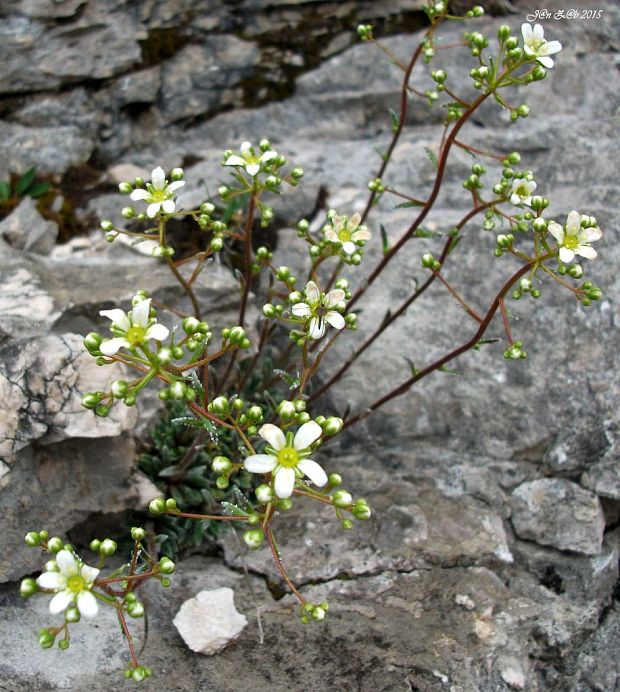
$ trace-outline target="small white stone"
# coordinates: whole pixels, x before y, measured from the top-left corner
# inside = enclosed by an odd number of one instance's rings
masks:
[[[237,638],[247,624],[246,616],[237,611],[234,604],[234,591],[228,587],[218,589],[202,591],[182,605],[173,622],[187,646],[195,652],[212,655],[220,651],[231,641]]]
[[[525,688],[525,676],[522,668],[519,662],[515,659],[504,659],[504,665],[501,670],[501,675],[506,684],[513,689],[521,690]]]
[[[470,597],[465,594],[457,594],[455,598],[456,604],[464,607],[469,610],[474,609],[475,605],[474,601]]]

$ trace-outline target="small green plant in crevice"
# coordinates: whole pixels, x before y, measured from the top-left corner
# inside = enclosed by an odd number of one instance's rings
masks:
[[[0,217],[5,216],[26,197],[37,199],[49,192],[52,188],[51,184],[46,181],[42,181],[37,179],[36,167],[31,167],[22,175],[10,174],[8,179],[0,180]]]

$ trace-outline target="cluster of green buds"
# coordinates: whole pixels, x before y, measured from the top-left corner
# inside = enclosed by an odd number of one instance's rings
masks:
[[[329,489],[339,488],[330,493],[330,498],[335,509],[337,516],[341,523],[342,529],[349,530],[353,528],[353,521],[348,517],[344,516],[343,511],[348,512],[355,519],[359,521],[365,521],[370,519],[372,514],[371,510],[366,499],[362,498],[354,499],[351,493],[347,490],[339,487],[342,483],[342,479],[339,474],[333,473],[328,476],[328,481]]]
[[[421,259],[421,263],[424,268],[430,269],[435,272],[440,271],[441,267],[441,262],[435,258],[431,252],[423,254]]]
[[[361,24],[357,26],[357,33],[361,41],[368,41],[373,39],[373,26],[370,24]]]
[[[482,189],[484,186],[480,178],[486,173],[486,169],[481,163],[474,163],[471,168],[471,173],[466,180],[462,184],[464,188],[473,192]]]
[[[251,343],[243,327],[238,325],[231,328],[223,328],[221,331],[221,340],[222,348],[229,348],[248,349],[251,347]]]
[[[508,345],[503,354],[505,359],[511,359],[513,360],[524,359],[527,357],[527,353],[523,348],[523,341],[516,341]]]
[[[308,624],[311,620],[318,621],[323,621],[327,614],[329,607],[328,602],[324,601],[319,604],[313,604],[309,602],[306,602],[301,605],[301,611],[300,620],[302,624]]]
[[[532,279],[528,277],[524,277],[520,280],[518,288],[513,289],[512,294],[512,298],[516,300],[520,299],[525,295],[530,295],[531,298],[538,299],[542,296],[542,292],[539,288],[535,288],[533,285]]]
[[[218,252],[222,250],[224,246],[224,238],[228,230],[226,224],[222,221],[213,217],[216,211],[216,207],[212,202],[208,201],[200,205],[198,212],[195,217],[200,229],[205,232],[209,232],[213,234],[209,245],[211,252]]]

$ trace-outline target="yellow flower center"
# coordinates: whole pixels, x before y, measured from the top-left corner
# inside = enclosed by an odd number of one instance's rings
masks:
[[[83,577],[79,575],[74,575],[69,577],[67,581],[67,589],[72,592],[77,594],[81,592],[86,589],[86,583]]]
[[[352,235],[349,229],[345,228],[344,228],[338,231],[338,237],[341,242],[347,242],[351,240],[351,235]]]
[[[154,189],[151,195],[151,198],[153,203],[166,201],[165,200],[169,197],[165,190]]]
[[[127,340],[133,348],[140,345],[146,340],[146,330],[142,327],[134,325],[127,331],[126,336]]]
[[[288,468],[295,468],[298,464],[299,460],[299,456],[297,451],[292,447],[283,447],[278,453],[278,465]]]
[[[564,238],[563,243],[564,247],[571,250],[574,250],[578,248],[580,244],[579,239],[577,235],[572,235],[566,234]]]

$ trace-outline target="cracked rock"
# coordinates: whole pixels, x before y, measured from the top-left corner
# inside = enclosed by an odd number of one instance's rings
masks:
[[[58,227],[56,223],[42,218],[36,208],[36,201],[29,197],[22,201],[16,209],[5,219],[0,224],[0,236],[4,237],[13,248],[43,255],[48,255],[55,246],[58,235]]]
[[[542,545],[549,545],[559,549],[592,555],[600,554],[605,524],[604,514],[599,500],[595,495],[569,480],[553,478],[546,478],[520,484],[512,493],[512,524],[517,535],[522,539],[534,541]]]

